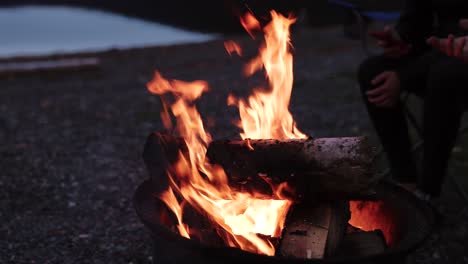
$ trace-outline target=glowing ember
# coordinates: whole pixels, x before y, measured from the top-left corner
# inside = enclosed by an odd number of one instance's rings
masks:
[[[350,201],[351,218],[348,223],[353,226],[359,228],[365,231],[381,230],[383,233],[386,241],[388,245],[392,246],[394,243],[396,238],[394,236],[396,228],[395,220],[391,214],[392,210],[386,206],[383,201]]]
[[[148,85],[148,90],[152,93],[160,95],[171,93],[175,100],[169,104],[163,96],[163,111],[162,116],[163,124],[168,128],[172,128],[169,111],[173,114],[177,121],[176,128],[188,147],[188,153],[179,153],[179,160],[170,171],[176,172],[168,175],[171,181],[171,187],[159,197],[173,212],[178,221],[178,230],[182,236],[190,238],[190,227],[183,223],[183,204],[188,203],[212,221],[215,225],[219,234],[225,241],[227,245],[260,254],[275,255],[275,249],[270,239],[280,237],[288,211],[293,202],[282,197],[282,191],[287,187],[286,182],[277,186],[271,185],[274,194],[268,197],[261,193],[236,191],[229,186],[227,176],[221,167],[210,164],[205,157],[207,147],[211,141],[211,137],[204,127],[202,119],[193,102],[208,90],[207,83],[202,81],[186,82],[166,79],[157,71],[154,78]],[[259,22],[249,13],[241,21],[250,35],[256,28],[264,31],[265,43],[260,49],[260,55],[249,63],[245,71],[249,75],[264,68],[271,87],[268,92],[256,92],[245,101],[230,96],[229,103],[238,105],[241,117],[242,138],[271,139],[302,138],[307,137],[298,131],[288,107],[293,83],[292,58],[290,51],[289,27],[296,21],[292,18],[286,18],[272,11],[272,21],[262,29]],[[240,48],[235,42],[228,42],[224,45],[228,51],[243,54]],[[183,198],[182,203],[177,199],[175,194]]]

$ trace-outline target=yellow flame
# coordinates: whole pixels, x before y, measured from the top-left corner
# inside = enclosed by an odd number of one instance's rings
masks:
[[[240,126],[243,130],[240,136],[244,139],[248,138],[255,139],[281,139],[306,138],[306,135],[299,131],[289,110],[289,106],[293,84],[293,57],[290,51],[291,46],[289,28],[295,22],[295,18],[287,18],[278,13],[271,11],[272,20],[264,29],[264,34],[265,42],[260,48],[260,52],[258,56],[249,62],[244,69],[245,75],[250,76],[260,70],[264,69],[269,83],[269,89],[256,89],[252,95],[246,100],[236,98],[231,94],[228,99],[228,105],[237,105],[239,109],[241,119]]]

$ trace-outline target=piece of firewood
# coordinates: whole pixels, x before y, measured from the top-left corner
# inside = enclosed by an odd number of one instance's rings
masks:
[[[160,198],[162,193],[168,190],[170,186],[168,174],[177,175],[174,170],[174,166],[179,159],[181,153],[185,155],[188,153],[187,145],[183,139],[163,132],[153,132],[148,137],[143,152],[143,159],[150,175],[150,180],[147,184],[151,184],[152,194],[155,200],[153,202],[155,206],[159,207],[160,216],[154,216],[159,218],[159,220],[175,232],[178,233],[176,226],[177,222],[176,216]],[[222,244],[222,240],[213,226],[208,217],[205,216],[188,203],[184,203],[183,208],[183,222],[189,226],[189,232],[191,239],[198,240],[203,243],[214,246]],[[183,200],[178,193],[174,192],[174,194],[179,201]],[[176,176],[173,180],[177,181]]]
[[[143,152],[143,158],[148,171],[150,175],[150,181],[155,199],[160,198],[162,194],[168,190],[171,185],[168,174],[175,175],[178,174],[174,171],[176,162],[178,161],[181,153],[186,154],[188,150],[185,142],[182,138],[170,135],[163,132],[153,132],[148,137]],[[197,227],[209,227],[208,220],[200,215],[190,204],[186,203],[184,205],[184,222]],[[176,223],[175,215],[171,213],[166,216],[167,219],[166,223]],[[181,197],[175,192],[176,199],[181,200]],[[177,180],[176,176],[173,180]]]
[[[234,141],[226,140],[214,141],[208,146],[207,156],[210,162],[221,165],[226,171],[233,182],[244,182],[252,180],[260,173],[277,182],[287,182],[295,189],[297,194],[325,198],[329,197],[336,199],[367,196],[372,192],[372,188],[375,184],[375,170],[374,161],[375,151],[370,145],[366,137],[346,137],[342,138],[331,138],[279,140],[246,140]]]
[[[311,259],[320,259],[324,257],[327,240],[329,232],[329,228],[331,215],[331,207],[329,203],[323,203],[315,206],[313,206],[302,204],[293,207],[288,215],[280,244],[279,254],[285,257]]]
[[[325,256],[329,257],[335,255],[342,241],[346,234],[348,226],[349,226],[348,222],[351,218],[351,214],[349,205],[349,201],[334,201],[330,203],[331,208],[331,212],[329,230],[328,235],[325,252]]]
[[[283,236],[280,242],[279,255],[296,258],[304,258],[309,259],[313,258],[318,259],[334,255],[344,237],[350,216],[349,206],[346,201],[329,201],[318,203],[308,202],[295,204],[291,209],[288,215],[283,232]]]
[[[179,152],[187,153],[187,146],[185,142],[182,138],[170,135],[163,132],[153,132],[148,137],[143,150],[143,158],[151,179],[157,196],[168,189],[170,185],[167,173],[169,171],[171,174],[176,175],[173,170],[173,166],[179,159]]]

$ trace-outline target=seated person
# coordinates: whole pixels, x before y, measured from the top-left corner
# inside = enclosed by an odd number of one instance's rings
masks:
[[[455,142],[462,115],[468,104],[468,80],[468,64],[463,51],[466,41],[462,36],[467,35],[460,23],[466,27],[468,15],[468,0],[432,0],[406,0],[405,7],[400,18],[395,27],[387,27],[382,31],[370,33],[384,50],[383,54],[366,59],[359,67],[358,77],[363,97],[371,119],[390,163],[393,177],[406,186],[412,185],[414,193],[425,200],[439,196],[446,171],[450,154]],[[417,170],[410,151],[410,143],[407,125],[400,100],[401,91],[408,91],[424,98],[423,138],[424,142],[422,173],[421,177],[417,177]]]

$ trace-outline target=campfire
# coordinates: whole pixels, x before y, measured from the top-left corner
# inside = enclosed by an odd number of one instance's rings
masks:
[[[167,79],[158,71],[148,84],[148,91],[162,98],[163,106],[161,118],[166,129],[177,133],[155,132],[150,135],[145,146],[144,158],[151,175],[151,208],[157,208],[157,214],[150,217],[142,217],[147,225],[160,224],[180,237],[209,247],[222,248],[233,248],[258,255],[305,259],[316,259],[353,254],[359,256],[382,253],[398,241],[397,222],[393,209],[380,200],[362,200],[363,197],[378,197],[373,160],[374,151],[365,137],[327,138],[315,138],[300,131],[289,109],[290,98],[293,86],[293,56],[291,52],[290,29],[296,18],[271,11],[271,19],[265,24],[260,23],[252,14],[247,13],[240,21],[252,38],[262,38],[259,54],[245,65],[244,74],[248,77],[260,72],[264,73],[269,87],[255,88],[247,98],[241,98],[231,95],[227,98],[227,106],[236,106],[239,111],[238,127],[242,130],[238,139],[213,140],[204,125],[202,114],[196,109],[195,101],[210,89],[206,81],[186,81]],[[226,41],[225,46],[227,52],[242,55],[242,47],[233,41]]]

